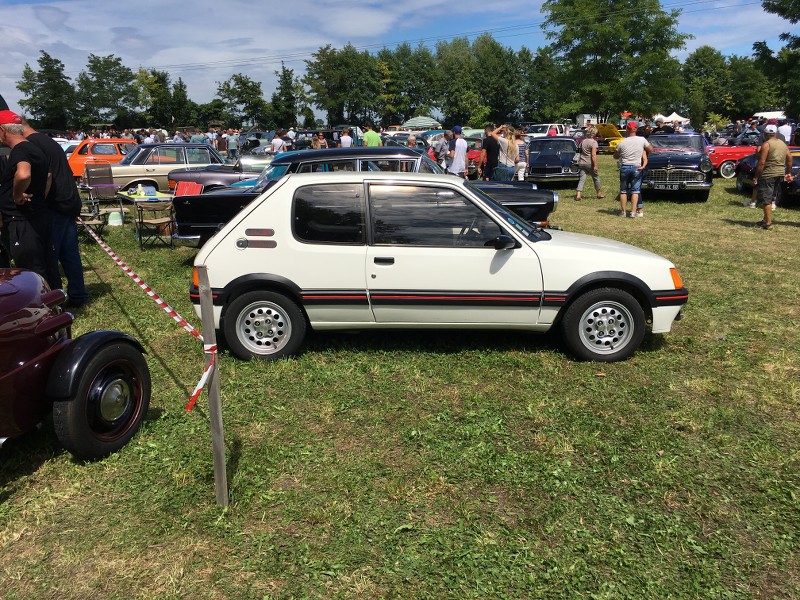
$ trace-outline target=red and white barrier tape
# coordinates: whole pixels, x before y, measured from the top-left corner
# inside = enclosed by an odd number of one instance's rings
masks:
[[[152,299],[186,331],[202,342],[203,336],[165,301],[124,262],[119,257],[79,216],[77,220],[100,246],[125,273],[129,277]],[[204,345],[204,354],[211,354],[211,359],[193,393],[186,407],[187,412],[191,411],[216,363],[217,345]]]
[[[190,412],[193,408],[207,382],[212,370],[215,368],[217,352],[217,346],[214,344],[204,344],[204,353],[210,357],[209,362],[205,369],[201,378],[193,392],[186,407],[186,412]]]

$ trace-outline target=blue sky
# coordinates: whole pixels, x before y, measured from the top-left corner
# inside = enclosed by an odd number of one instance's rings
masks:
[[[141,66],[169,71],[174,82],[179,76],[187,83],[190,99],[207,103],[214,95],[218,82],[241,72],[260,82],[266,97],[271,95],[281,60],[298,75],[304,70],[304,59],[326,43],[338,48],[348,43],[371,50],[405,41],[433,46],[437,40],[489,32],[504,46],[538,48],[546,43],[541,27],[540,1],[496,0],[487,4],[485,0],[293,0],[287,4],[262,0],[191,0],[184,2],[141,0],[121,2],[117,0],[0,0],[0,91],[14,111],[19,109],[16,83],[26,62],[36,69],[40,49],[65,63],[65,73],[73,79],[86,65],[89,53],[102,56],[113,54],[134,70]],[[663,8],[682,8],[679,30],[696,36],[679,55],[680,59],[700,45],[711,45],[725,54],[750,55],[753,42],[766,40],[772,49],[780,48],[779,33],[794,29],[789,22],[765,12],[759,0],[662,0]]]

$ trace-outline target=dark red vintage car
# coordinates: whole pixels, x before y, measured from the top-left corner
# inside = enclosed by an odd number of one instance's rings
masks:
[[[71,335],[72,314],[61,310],[60,305],[67,299],[63,290],[50,290],[40,276],[32,272],[18,269],[0,269],[0,444],[33,428],[52,410],[56,435],[65,448],[80,459],[97,459],[117,451],[129,441],[139,429],[148,409],[151,390],[150,374],[143,356],[144,349],[134,338],[117,331],[93,331],[72,340]]]

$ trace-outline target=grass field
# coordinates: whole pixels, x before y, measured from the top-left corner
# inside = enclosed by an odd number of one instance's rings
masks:
[[[183,407],[203,368],[202,349],[131,282],[93,242],[81,245],[93,304],[77,316],[75,333],[110,327],[131,333],[146,345],[154,390],[150,413],[141,433],[118,454],[96,463],[78,463],[63,451],[48,426],[0,449],[0,576],[4,598],[674,598],[800,598],[800,470],[798,404],[800,397],[800,209],[777,209],[772,232],[754,228],[761,212],[743,207],[730,182],[716,179],[709,203],[647,202],[644,219],[621,219],[613,199],[617,175],[611,158],[602,157],[601,175],[608,198],[597,201],[589,188],[579,204],[572,189],[563,189],[554,222],[566,229],[622,240],[665,256],[677,264],[691,295],[683,317],[666,336],[648,336],[642,349],[627,362],[605,365],[573,361],[548,337],[502,332],[399,332],[313,335],[302,357],[273,364],[239,361],[224,353],[220,362],[231,503],[225,511],[215,505],[206,396],[190,415]],[[194,250],[159,248],[140,253],[128,227],[107,229],[107,242],[162,296],[199,328],[187,296]]]

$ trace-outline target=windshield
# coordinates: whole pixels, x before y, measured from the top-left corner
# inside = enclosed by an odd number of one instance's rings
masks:
[[[697,152],[703,152],[704,149],[699,136],[676,135],[660,136],[650,136],[648,140],[655,149],[662,149],[686,151]]]
[[[546,139],[534,140],[529,144],[529,152],[534,153],[546,153],[550,154],[555,153],[575,153],[576,151],[575,144],[568,140],[557,140],[544,138]]]
[[[533,227],[531,224],[515,213],[499,204],[494,199],[479,188],[468,182],[466,184],[470,191],[480,198],[489,208],[500,216],[503,222],[528,239],[535,241],[541,240],[544,236],[542,231]]]
[[[548,125],[532,125],[527,128],[526,132],[530,134],[546,134],[551,127]]]
[[[144,153],[149,152],[149,148],[145,148],[142,146],[137,146],[129,151],[123,159],[119,164],[124,165],[128,165],[133,164],[137,156],[141,155]]]
[[[278,180],[284,175],[285,175],[290,165],[288,162],[283,164],[271,164],[264,168],[255,183],[253,189],[257,192],[263,190],[270,181]]]

